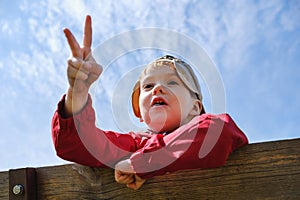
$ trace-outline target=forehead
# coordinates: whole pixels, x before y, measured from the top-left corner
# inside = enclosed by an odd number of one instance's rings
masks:
[[[173,64],[174,63],[166,62],[155,62],[150,64],[142,71],[142,72],[139,79],[141,80],[146,78],[149,77],[161,74],[170,75],[177,75],[176,70],[176,69]]]

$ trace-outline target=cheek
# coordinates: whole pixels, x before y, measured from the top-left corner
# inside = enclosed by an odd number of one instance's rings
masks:
[[[147,109],[148,102],[147,104],[149,97],[148,99],[146,95],[142,95],[142,93],[139,98],[139,105],[141,113],[141,114],[145,113],[145,112],[148,108]]]
[[[185,93],[180,90],[175,90],[171,91],[172,93],[173,103],[177,105],[176,106],[182,110],[182,106],[186,103],[184,102],[186,97]]]
[[[182,114],[183,114],[189,110],[192,104],[192,100],[191,102],[190,99],[189,93],[185,92],[181,92],[180,95],[178,95],[176,99],[176,103],[179,109]]]

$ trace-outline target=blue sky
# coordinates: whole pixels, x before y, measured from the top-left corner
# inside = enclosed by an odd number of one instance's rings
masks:
[[[214,62],[222,78],[226,96],[226,110],[247,135],[251,143],[295,138],[299,138],[298,126],[300,122],[300,94],[299,90],[300,70],[300,0],[276,1],[254,1],[248,0],[224,1],[161,1],[157,0],[135,1],[111,1],[97,0],[87,1],[71,0],[61,1],[55,0],[33,1],[19,0],[13,1],[1,0],[0,5],[0,92],[0,118],[1,128],[0,151],[0,171],[16,168],[46,166],[67,163],[56,157],[52,144],[50,128],[51,119],[58,101],[67,89],[66,68],[66,61],[70,53],[62,29],[68,26],[81,41],[83,23],[86,14],[91,14],[93,21],[93,42],[94,48],[118,34],[142,28],[161,28],[175,31],[192,39],[203,48]],[[96,107],[111,107],[110,101],[119,80],[135,66],[140,66],[154,59],[158,52],[147,49],[126,54],[112,63],[97,85]],[[100,127],[118,130],[107,108],[102,114],[107,121],[98,122]],[[208,112],[211,111],[210,106],[209,91],[204,87],[204,102]]]

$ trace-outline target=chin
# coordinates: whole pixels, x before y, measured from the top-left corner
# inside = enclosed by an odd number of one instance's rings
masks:
[[[173,124],[171,124],[161,121],[163,120],[160,120],[156,121],[152,121],[146,125],[153,131],[156,132],[167,132],[167,131],[169,132],[174,130],[180,126],[181,125],[177,123]]]
[[[175,127],[180,125],[180,123],[176,123],[175,121],[177,121],[171,114],[166,112],[165,110],[161,112],[156,112],[158,111],[151,110],[148,114],[147,120],[145,120],[145,122],[149,128],[153,131],[158,132],[162,132],[169,131],[173,129],[174,130],[172,127]]]
[[[164,123],[161,122],[163,121],[156,121],[158,122],[154,121],[151,121],[151,122],[147,124],[150,129],[155,132],[161,132],[165,130],[166,128],[166,124]]]

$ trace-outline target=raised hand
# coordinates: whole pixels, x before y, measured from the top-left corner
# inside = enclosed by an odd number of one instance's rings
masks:
[[[67,95],[65,103],[65,115],[70,115],[74,113],[78,112],[83,108],[87,101],[88,95],[88,91],[92,83],[97,80],[100,75],[102,71],[102,67],[95,61],[91,54],[92,36],[92,24],[90,16],[86,16],[82,46],[80,46],[76,39],[70,30],[66,28],[64,29],[64,33],[66,37],[71,51],[71,55],[68,60],[67,73],[69,85],[69,89]]]

